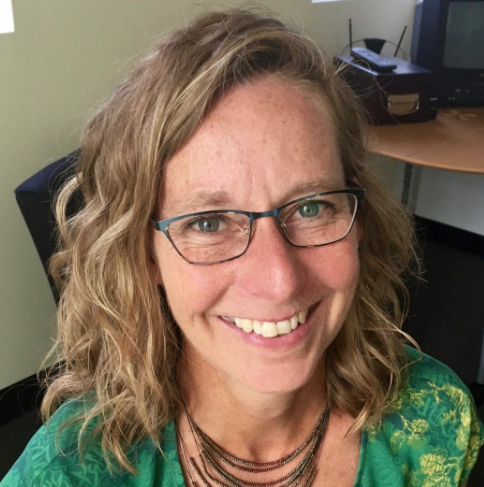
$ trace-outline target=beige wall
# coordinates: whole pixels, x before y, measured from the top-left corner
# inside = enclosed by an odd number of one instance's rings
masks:
[[[95,102],[106,94],[131,64],[133,57],[151,43],[157,34],[170,27],[184,24],[201,7],[193,8],[190,0],[13,0],[16,33],[0,35],[0,389],[34,373],[50,344],[53,329],[55,306],[37,254],[15,202],[13,191],[18,184],[45,165],[59,158],[77,147],[80,129]],[[347,18],[353,17],[354,38],[375,36],[397,41],[404,24],[411,24],[414,0],[360,0],[312,4],[310,0],[266,0],[263,4],[303,25],[316,40],[337,52],[347,43]],[[243,2],[229,1],[223,5],[235,5]],[[410,37],[409,32],[404,45],[408,49]],[[199,1],[204,6],[217,4]]]

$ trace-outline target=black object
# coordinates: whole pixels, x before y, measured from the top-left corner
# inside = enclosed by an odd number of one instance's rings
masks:
[[[474,398],[477,407],[484,405],[484,385],[477,382],[472,382],[469,386],[470,391]]]
[[[35,410],[39,410],[45,394],[45,382],[47,371],[43,370],[38,375],[34,374],[5,388],[0,391],[0,428],[12,421]],[[53,369],[52,374],[54,375],[59,372],[60,364]]]
[[[399,50],[405,34],[407,29],[407,25],[405,25],[398,43],[395,51],[394,56],[397,56]]]
[[[342,56],[335,58],[335,62],[343,66],[341,73],[343,77],[356,94],[360,97],[369,114],[371,123],[375,125],[422,122],[436,117],[436,108],[432,110],[429,103],[432,74],[429,70],[419,67],[395,57],[389,57],[389,61],[397,66],[393,71],[384,73],[376,71],[368,65],[357,62],[353,56]]]
[[[352,20],[350,17],[349,22],[349,45],[351,49],[353,46],[352,26]]]
[[[31,235],[49,281],[56,303],[59,299],[59,293],[48,271],[49,260],[56,250],[56,227],[53,206],[56,194],[70,178],[74,175],[76,162],[79,156],[79,151],[75,151],[67,156],[47,166],[17,187],[15,191],[16,199]],[[82,199],[80,193],[76,193],[69,203],[67,210],[67,216],[72,216],[82,207]]]
[[[356,63],[357,62],[362,62],[366,63],[373,69],[378,72],[390,72],[397,68],[396,64],[392,62],[390,58],[382,56],[372,51],[372,50],[361,47],[351,47],[351,53]]]
[[[364,38],[363,41],[365,45],[366,48],[373,52],[377,54],[381,54],[383,47],[387,42],[386,40],[378,38]]]
[[[431,104],[441,107],[450,106],[484,106],[484,0],[419,0],[415,7],[414,23],[411,50],[411,62],[435,72],[431,92]]]
[[[355,42],[364,42],[365,48],[377,54],[381,54],[382,48],[387,42],[396,46],[394,56],[397,56],[398,52],[401,48],[400,47],[407,29],[407,26],[405,25],[399,40],[398,44],[394,44],[393,42],[389,41],[379,38],[367,38],[361,39]],[[349,17],[349,44],[345,48],[345,49],[349,46],[350,50],[352,50],[353,46],[352,19]]]
[[[484,404],[484,347],[478,347],[483,341],[484,308],[482,304],[482,291],[484,284],[484,236],[414,215],[421,255],[424,267],[423,281],[409,281],[410,303],[410,310],[403,329],[417,340],[425,352],[450,366],[468,385],[478,407]],[[471,381],[475,374],[477,368],[477,380]],[[452,299],[442,299],[450,295]]]
[[[383,39],[377,38],[365,38],[355,42],[360,42],[360,41],[364,42],[366,48],[380,55],[382,49],[384,45],[387,41]],[[349,43],[348,45],[352,50],[353,46],[352,22],[353,20],[349,17]],[[397,49],[398,53],[399,46],[398,44]]]

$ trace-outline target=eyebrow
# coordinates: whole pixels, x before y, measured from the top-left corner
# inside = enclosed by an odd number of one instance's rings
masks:
[[[326,177],[322,177],[305,183],[300,184],[293,188],[291,190],[287,196],[291,199],[297,198],[299,196],[305,196],[306,194],[323,192],[336,190],[345,189],[346,185],[345,181],[341,182],[333,178]]]
[[[201,191],[191,193],[183,199],[178,199],[171,204],[169,213],[175,215],[179,215],[192,212],[203,211],[207,209],[212,209],[227,208],[233,204],[229,194],[225,191],[215,191],[211,192]]]
[[[183,199],[178,199],[170,205],[170,214],[177,215],[213,209],[237,209],[229,192],[221,190],[207,192],[203,191],[194,192]],[[297,185],[289,190],[275,206],[280,206],[288,202],[310,194],[336,190],[345,189],[346,184],[331,178],[324,177]]]

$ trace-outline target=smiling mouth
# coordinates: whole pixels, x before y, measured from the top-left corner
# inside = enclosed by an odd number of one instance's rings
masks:
[[[311,308],[307,308],[300,311],[289,318],[283,321],[274,322],[253,320],[245,318],[229,317],[223,317],[224,319],[233,323],[242,330],[247,333],[254,333],[262,336],[266,338],[271,338],[288,334],[297,329],[300,324],[304,324]]]

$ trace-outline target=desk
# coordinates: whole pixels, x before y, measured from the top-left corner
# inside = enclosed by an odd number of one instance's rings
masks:
[[[430,168],[469,173],[484,174],[484,107],[473,107],[475,108],[443,109],[439,110],[436,119],[422,123],[380,126],[371,128],[370,135],[370,152],[392,158],[406,162],[402,201],[405,205],[408,202],[413,166],[417,165]],[[484,336],[483,339],[477,382],[484,385]]]
[[[405,170],[404,185],[402,193],[402,202],[407,205],[412,175],[413,164],[430,168],[462,172],[484,174],[484,106],[473,108],[445,109],[439,110],[437,118],[428,122],[420,123],[372,127],[370,134],[370,152],[400,160],[406,163]]]

